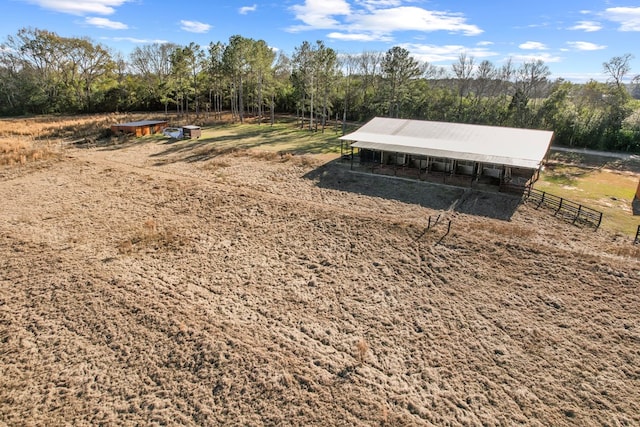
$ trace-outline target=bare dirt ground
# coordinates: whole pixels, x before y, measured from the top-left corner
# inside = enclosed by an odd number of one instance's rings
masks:
[[[199,155],[188,140],[172,144],[148,141],[109,148],[68,149],[62,158],[0,170],[0,422],[9,425],[429,425],[640,426],[640,260],[628,237],[579,229],[511,198],[349,172],[346,166],[307,157],[262,156],[245,151]],[[442,216],[438,224],[427,231],[428,217]],[[510,221],[498,220],[506,208]]]

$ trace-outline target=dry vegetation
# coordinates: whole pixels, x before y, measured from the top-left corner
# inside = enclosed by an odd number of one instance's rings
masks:
[[[215,137],[210,142],[145,140],[130,144],[82,149],[67,147],[59,160],[38,168],[1,166],[0,184],[0,422],[9,425],[475,425],[595,425],[640,425],[637,403],[640,398],[640,259],[628,236],[579,229],[508,197],[351,173],[346,166],[308,156],[215,148]],[[441,221],[427,230],[427,217],[439,215]],[[497,220],[506,209],[511,220]]]

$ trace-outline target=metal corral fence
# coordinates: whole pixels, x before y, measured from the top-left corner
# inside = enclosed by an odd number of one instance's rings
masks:
[[[530,187],[525,192],[525,201],[537,204],[536,208],[544,207],[554,211],[554,216],[560,216],[574,224],[579,224],[592,227],[596,230],[600,227],[603,213],[564,198],[553,195],[544,191],[537,190]]]

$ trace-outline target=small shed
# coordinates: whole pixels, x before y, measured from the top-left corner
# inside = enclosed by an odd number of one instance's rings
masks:
[[[201,127],[193,125],[186,125],[188,126],[183,126],[183,138],[187,139],[198,138],[201,136]]]
[[[167,121],[162,121],[144,120],[141,121],[122,123],[111,125],[111,131],[115,134],[133,134],[137,137],[159,133],[167,126]]]

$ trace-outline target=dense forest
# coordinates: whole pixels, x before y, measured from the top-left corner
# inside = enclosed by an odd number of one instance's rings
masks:
[[[479,61],[462,53],[450,69],[418,61],[404,48],[394,47],[385,52],[364,52],[357,54],[339,54],[321,41],[301,43],[290,56],[273,51],[266,42],[235,35],[226,42],[212,42],[205,48],[194,43],[184,46],[169,43],[144,45],[134,49],[127,58],[88,38],[67,38],[42,29],[23,28],[0,44],[0,115],[150,111],[207,114],[229,111],[241,122],[248,116],[270,118],[276,113],[296,113],[312,129],[323,129],[327,120],[363,121],[380,116],[544,129],[554,130],[556,144],[589,148],[640,152],[640,76],[633,77],[629,85],[631,53],[612,58],[601,66],[609,78],[606,83],[593,81],[580,85],[559,79],[551,81],[549,67],[540,59],[516,65],[509,61],[498,66],[487,60]]]

